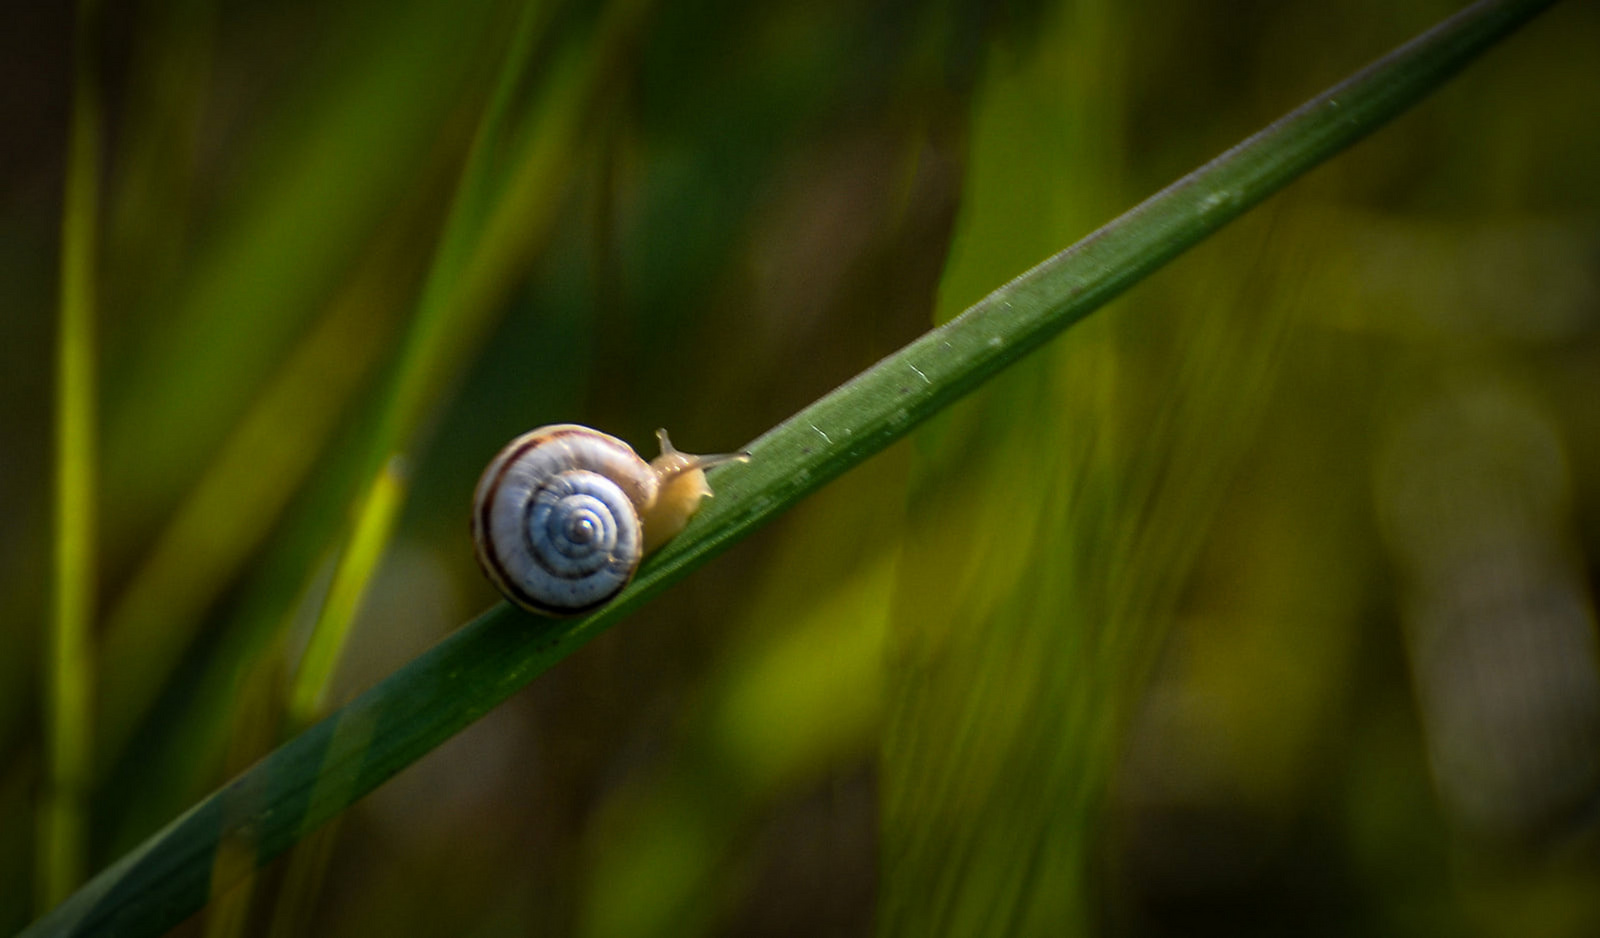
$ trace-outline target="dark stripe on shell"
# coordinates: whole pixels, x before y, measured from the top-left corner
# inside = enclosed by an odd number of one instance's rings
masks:
[[[556,617],[572,617],[597,609],[615,597],[615,592],[579,607],[557,607],[528,594],[500,564],[496,552],[492,551],[490,517],[496,494],[510,468],[528,451],[552,440],[567,436],[593,436],[593,432],[577,426],[528,436],[494,458],[498,466],[492,481],[486,488],[480,482],[479,491],[484,494],[473,516],[475,555],[480,567],[497,588],[517,605],[534,612]],[[631,570],[618,592],[630,582],[633,574]]]

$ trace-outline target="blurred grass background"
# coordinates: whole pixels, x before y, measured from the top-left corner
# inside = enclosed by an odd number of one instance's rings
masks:
[[[1585,935],[1600,931],[1600,684],[1593,597],[1600,524],[1600,64],[1600,9],[1563,3],[1407,117],[1282,195],[588,647],[183,929],[204,934],[1048,934],[1433,933]],[[381,470],[404,499],[321,699],[337,704],[496,600],[471,561],[464,515],[477,472],[504,440],[539,423],[576,419],[642,444],[662,425],[688,450],[728,450],[1455,7],[1445,3],[727,3],[181,3],[104,7],[88,40],[101,88],[94,617],[88,869],[99,869],[283,738],[310,693],[296,669],[324,611],[338,552]],[[35,914],[37,809],[49,774],[41,701],[50,595],[56,317],[74,22],[65,5],[18,6],[1,38],[0,277],[0,797],[0,930],[15,931]]]

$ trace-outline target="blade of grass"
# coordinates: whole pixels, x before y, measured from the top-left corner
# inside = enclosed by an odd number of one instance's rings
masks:
[[[203,634],[204,616],[255,568],[247,565],[293,507],[309,476],[354,399],[370,395],[371,373],[392,355],[403,306],[416,287],[414,253],[437,237],[432,230],[447,169],[453,170],[463,148],[454,105],[482,85],[469,52],[499,4],[487,2],[402,4],[372,21],[358,4],[320,24],[339,55],[314,54],[281,98],[263,98],[257,128],[206,159],[230,168],[226,196],[186,220],[197,237],[167,244],[169,278],[149,252],[177,235],[167,220],[140,225],[131,207],[174,198],[163,180],[192,184],[170,154],[160,176],[145,169],[146,149],[204,149],[165,139],[173,110],[131,98],[118,137],[119,171],[109,176],[104,290],[133,321],[163,324],[106,361],[110,387],[101,448],[115,471],[102,478],[102,498],[118,507],[102,521],[102,550],[115,558],[137,549],[141,563],[104,609],[100,657],[118,664],[100,675],[96,704],[96,784],[105,820],[117,824],[132,803],[103,793],[120,787],[125,747],[172,686],[169,678]],[[152,59],[176,56],[212,27],[201,0],[185,0],[156,18],[171,25],[141,25]],[[188,61],[133,80],[160,83],[193,78]]]
[[[108,609],[101,641],[102,655],[119,666],[102,676],[98,705],[98,747],[102,772],[115,762],[200,628],[202,617],[270,533],[323,454],[349,404],[393,344],[397,318],[383,310],[396,301],[396,289],[386,270],[405,238],[380,243],[267,384],[147,552],[138,570]]]
[[[544,24],[546,7],[535,4],[525,11],[480,132],[463,172],[457,195],[385,399],[369,455],[369,470],[333,579],[290,693],[291,722],[303,725],[322,711],[325,695],[365,589],[381,558],[407,493],[405,476],[393,468],[404,464],[442,396],[489,332],[501,299],[552,228],[582,138],[584,125],[618,51],[625,46],[648,3],[640,0],[610,3],[591,41],[570,43],[550,69],[539,107],[518,125],[510,119],[516,90],[527,69],[532,47]],[[520,153],[508,173],[496,165],[495,152],[507,145],[507,137],[521,138]]]
[[[410,388],[421,383],[431,355],[439,355],[438,333],[451,323],[446,313],[447,288],[455,283],[486,206],[497,151],[502,144],[516,88],[525,75],[547,4],[531,3],[525,7],[458,182],[456,193],[393,375],[391,375],[379,429],[366,458],[380,462],[358,500],[330,587],[288,693],[289,726],[300,730],[322,709],[324,696],[366,583],[378,563],[403,501],[406,485],[404,462],[396,450],[418,418],[414,409],[403,405],[419,395]]]
[[[1403,111],[1555,0],[1481,0],[1311,101],[1078,243],[1007,284],[952,321],[914,341],[755,441],[750,464],[716,470],[718,496],[687,530],[653,559],[615,603],[577,621],[536,621],[504,604],[487,612],[372,689],[286,744],[163,829],[24,932],[25,936],[84,934],[114,928],[122,935],[159,934],[197,909],[207,898],[212,856],[220,844],[246,842],[263,863],[468,724],[640,605],[810,493],[864,460],[1252,206]]]
[[[593,95],[598,74],[591,64],[609,59],[569,46],[550,72],[541,107],[530,114],[516,114],[517,93],[530,71],[534,46],[544,33],[556,3],[529,2],[523,8],[457,186],[448,217],[384,399],[367,459],[382,462],[366,479],[339,551],[331,581],[289,689],[286,705],[288,730],[298,733],[326,710],[326,699],[366,588],[381,562],[409,491],[408,455],[433,403],[469,359],[494,320],[499,292],[508,287],[522,259],[534,252],[553,221],[567,171],[579,142],[583,102]],[[324,827],[296,846],[273,914],[272,935],[298,933],[314,902],[337,836],[337,824]],[[507,187],[500,154],[509,148],[518,154]],[[484,255],[503,259],[485,278],[480,262]],[[517,129],[530,139],[520,152],[509,143]],[[503,229],[507,216],[520,221],[510,232]],[[494,196],[502,185],[505,189],[496,212]]]
[[[397,454],[380,472],[365,497],[354,528],[339,558],[318,622],[300,662],[287,704],[287,715],[291,731],[298,731],[311,722],[320,710],[338,658],[365,585],[376,568],[404,501],[407,471],[403,459]]]
[[[423,1],[382,5],[338,4],[317,20],[323,41],[308,46],[282,90],[235,114],[249,129],[214,155],[229,182],[192,220],[194,234],[175,280],[154,295],[137,290],[135,312],[160,326],[138,330],[133,344],[114,360],[117,395],[108,397],[103,444],[107,463],[119,468],[101,482],[108,503],[119,507],[105,519],[107,544],[132,550],[160,525],[272,372],[317,315],[400,201],[408,197],[453,132],[450,114],[475,87],[479,44],[498,18],[498,0]],[[219,72],[215,88],[227,88],[237,64]],[[130,135],[153,132],[145,127],[129,127]]]
[[[102,843],[113,857],[134,846],[167,819],[215,787],[223,752],[233,750],[235,697],[264,658],[282,658],[286,647],[301,649],[305,641],[281,642],[297,613],[326,592],[333,543],[345,524],[371,432],[333,433],[342,424],[367,415],[376,373],[393,360],[429,255],[438,241],[438,208],[458,179],[466,140],[454,129],[394,210],[326,310],[262,391],[106,613],[101,656],[112,661],[113,645],[141,652],[101,678],[97,704],[97,796],[108,809],[101,821]],[[220,600],[229,610],[199,673],[174,686],[146,672],[175,666],[177,649],[168,632],[194,639],[200,622]],[[277,732],[232,771],[240,770],[283,740]],[[273,696],[275,712],[283,708],[285,678],[279,669]],[[125,745],[141,726],[139,754],[125,759]],[[154,666],[139,636],[157,636]],[[225,518],[215,510],[227,500]],[[165,621],[162,609],[177,613]]]
[[[61,242],[60,303],[57,372],[55,536],[53,603],[45,666],[45,706],[48,775],[42,795],[36,879],[38,907],[42,910],[57,904],[81,882],[85,873],[87,823],[85,805],[91,769],[93,659],[91,630],[95,598],[95,318],[101,119],[92,39],[98,15],[93,0],[79,0],[73,43],[73,98],[67,150]]]

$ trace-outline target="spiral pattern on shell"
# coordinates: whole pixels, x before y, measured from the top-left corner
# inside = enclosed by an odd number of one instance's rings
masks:
[[[486,574],[510,599],[532,611],[561,616],[583,613],[607,602],[630,581],[643,555],[643,533],[638,508],[654,500],[656,481],[650,467],[623,441],[584,427],[561,425],[538,429],[511,442],[490,464],[479,483],[474,503],[473,532],[478,559]]]

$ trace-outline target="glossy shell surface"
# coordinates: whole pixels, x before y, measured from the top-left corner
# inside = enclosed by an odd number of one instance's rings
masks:
[[[639,514],[655,500],[656,475],[624,441],[576,424],[541,427],[512,441],[491,462],[479,482],[474,502],[473,533],[478,559],[486,574],[507,597],[525,608],[548,615],[577,615],[602,605],[629,583],[644,553],[644,533]]]

